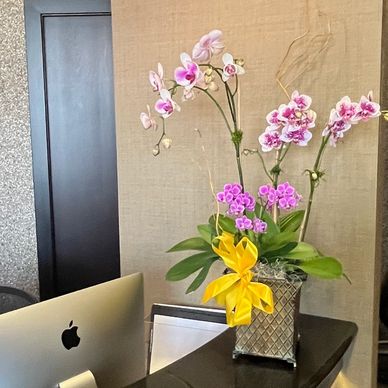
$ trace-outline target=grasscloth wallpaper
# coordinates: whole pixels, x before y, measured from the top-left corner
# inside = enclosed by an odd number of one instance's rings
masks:
[[[0,171],[0,285],[12,285],[27,290],[38,296],[38,276],[32,171],[32,162],[30,136],[27,75],[26,63],[23,0],[1,0],[0,5]]]
[[[173,244],[194,234],[196,225],[205,221],[213,207],[207,172],[209,165],[214,185],[218,190],[225,181],[237,180],[232,147],[222,121],[214,107],[202,96],[192,103],[182,103],[182,112],[168,120],[168,133],[173,139],[173,148],[156,158],[150,153],[159,134],[143,131],[139,121],[139,113],[156,100],[148,84],[148,69],[155,69],[158,61],[163,62],[168,78],[179,63],[179,53],[190,50],[200,36],[214,28],[223,30],[227,47],[234,55],[245,59],[247,74],[242,77],[242,126],[245,132],[244,146],[257,148],[257,135],[265,126],[265,114],[286,100],[276,83],[274,75],[291,41],[304,32],[305,1],[292,1],[292,9],[282,1],[199,1],[184,3],[166,0],[162,9],[156,0],[140,1],[112,0],[116,96],[122,269],[124,274],[139,270],[145,272],[147,305],[156,302],[200,303],[201,291],[185,297],[184,291],[189,282],[166,283],[163,274],[181,255],[164,253]],[[355,128],[337,148],[328,150],[324,162],[327,178],[318,191],[307,238],[324,252],[341,258],[352,283],[309,280],[303,290],[302,310],[309,313],[356,321],[359,327],[359,333],[339,386],[372,387],[373,370],[372,366],[374,330],[373,322],[376,313],[374,283],[375,278],[376,204],[378,138],[378,122],[374,121]],[[365,5],[363,0],[328,1],[319,2],[319,9],[330,17],[332,38],[326,51],[312,68],[291,86],[313,97],[313,106],[319,117],[312,147],[318,147],[319,134],[331,108],[341,96],[348,95],[355,99],[373,89],[377,98],[380,84],[381,24],[382,2],[376,0]],[[303,193],[307,193],[307,179],[301,174],[304,168],[312,166],[315,153],[307,148],[290,151],[293,162],[288,164],[286,170],[287,177],[298,186]],[[257,160],[250,157],[243,160],[248,190],[255,190],[259,183],[266,182]]]

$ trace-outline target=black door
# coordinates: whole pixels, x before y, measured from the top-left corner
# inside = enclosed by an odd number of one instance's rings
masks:
[[[112,56],[110,0],[25,0],[26,29],[32,141],[40,288],[42,300],[116,278],[120,275],[117,182]]]

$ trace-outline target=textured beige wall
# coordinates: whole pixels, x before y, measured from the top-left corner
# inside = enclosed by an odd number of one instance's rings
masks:
[[[164,278],[165,271],[182,256],[163,253],[174,243],[195,234],[195,225],[205,221],[213,208],[204,159],[208,160],[216,189],[222,188],[223,182],[237,180],[232,148],[222,121],[214,108],[204,96],[191,103],[182,103],[182,112],[168,120],[168,132],[174,143],[173,148],[156,158],[150,152],[159,134],[143,131],[138,118],[146,103],[153,105],[154,99],[148,83],[148,70],[155,68],[158,61],[163,62],[168,77],[179,64],[179,52],[189,51],[200,36],[214,28],[223,29],[228,50],[236,56],[245,58],[247,74],[242,77],[242,126],[245,131],[244,146],[255,147],[259,131],[265,127],[265,114],[286,99],[275,83],[274,74],[291,40],[303,32],[304,1],[285,2],[281,1],[200,1],[188,3],[166,0],[161,8],[156,0],[112,0],[116,95],[122,266],[123,274],[138,270],[145,272],[147,305],[153,302],[199,303],[201,292],[188,296],[183,295],[188,283],[165,283]],[[336,150],[328,150],[324,163],[328,178],[317,191],[308,238],[324,252],[341,258],[353,285],[343,281],[330,282],[311,280],[304,286],[302,311],[356,321],[360,329],[340,386],[372,387],[373,322],[374,318],[375,231],[378,137],[378,122],[357,126]],[[312,144],[316,151],[321,129],[331,108],[340,97],[347,94],[355,99],[373,89],[377,98],[380,84],[381,1],[369,2],[367,8],[363,0],[329,1],[319,3],[319,8],[330,17],[333,38],[319,65],[315,66],[292,86],[312,96],[319,119]],[[294,161],[285,168],[289,178],[307,196],[307,181],[301,174],[304,168],[312,166],[315,152],[308,148],[289,151]],[[255,158],[243,160],[248,189],[253,190],[266,180]],[[201,150],[202,141],[206,149],[205,158]],[[200,128],[202,139],[193,131]]]
[[[23,0],[0,0],[0,7],[0,284],[16,286],[38,295],[38,270],[36,240],[34,199],[32,175],[32,163],[28,99],[27,69],[25,47],[25,38]]]

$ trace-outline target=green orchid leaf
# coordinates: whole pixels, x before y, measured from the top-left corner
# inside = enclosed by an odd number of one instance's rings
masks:
[[[292,266],[298,268],[310,275],[325,279],[337,279],[342,277],[343,273],[342,265],[336,258],[330,257],[321,257],[316,259],[308,260]]]
[[[212,226],[208,224],[197,225],[197,229],[201,236],[207,243],[211,245],[212,243],[212,239],[215,232]]]
[[[247,232],[249,240],[255,244],[256,242],[256,238],[255,233],[251,230],[247,230]]]
[[[257,217],[255,212],[253,211],[246,211],[245,214],[247,217],[248,218],[251,220],[252,220]]]
[[[219,223],[220,225],[223,231],[225,231],[234,234],[238,231],[237,230],[235,226],[235,220],[225,216],[221,217],[220,216]]]
[[[207,242],[201,237],[193,237],[180,242],[168,250],[167,252],[175,252],[188,250],[207,251],[212,251],[211,245]]]
[[[280,219],[279,223],[280,229],[283,233],[283,231],[295,232],[299,229],[303,220],[304,215],[305,211],[303,210],[297,210],[281,218]]]
[[[186,294],[188,294],[198,289],[204,281],[206,278],[211,267],[214,262],[218,260],[218,257],[216,257],[208,259],[207,263],[203,266],[201,270],[194,280],[186,290]]]
[[[289,243],[292,242],[296,242],[297,238],[297,236],[295,232],[281,232],[281,233],[271,236],[267,234],[263,235],[262,240],[262,255],[265,256],[267,252],[277,250],[283,247]]]
[[[306,260],[311,260],[320,256],[321,256],[314,246],[304,242],[299,242],[291,251],[284,255],[284,257],[291,259],[303,261]]]
[[[218,217],[218,223],[221,230],[224,231],[234,234],[238,232],[235,226],[235,220],[228,217],[220,214]],[[216,228],[217,215],[212,215],[209,220],[209,224],[215,228]]]
[[[260,215],[262,211],[265,211],[261,209],[263,209],[263,206],[260,204],[256,202],[255,208],[254,213],[255,211],[256,216],[260,218]]]
[[[283,247],[279,249],[275,250],[267,251],[265,254],[265,258],[270,259],[268,258],[273,258],[277,257],[281,258],[286,257],[288,253],[294,249],[297,245],[299,243],[295,242],[290,242]]]
[[[174,266],[170,268],[166,275],[166,280],[171,281],[178,281],[184,279],[206,265],[210,259],[216,259],[218,258],[214,252],[202,252],[188,257],[174,265]]]

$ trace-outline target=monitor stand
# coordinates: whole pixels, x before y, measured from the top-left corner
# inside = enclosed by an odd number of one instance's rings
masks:
[[[59,383],[57,388],[98,388],[94,377],[91,371],[89,370],[88,370],[71,378]]]

